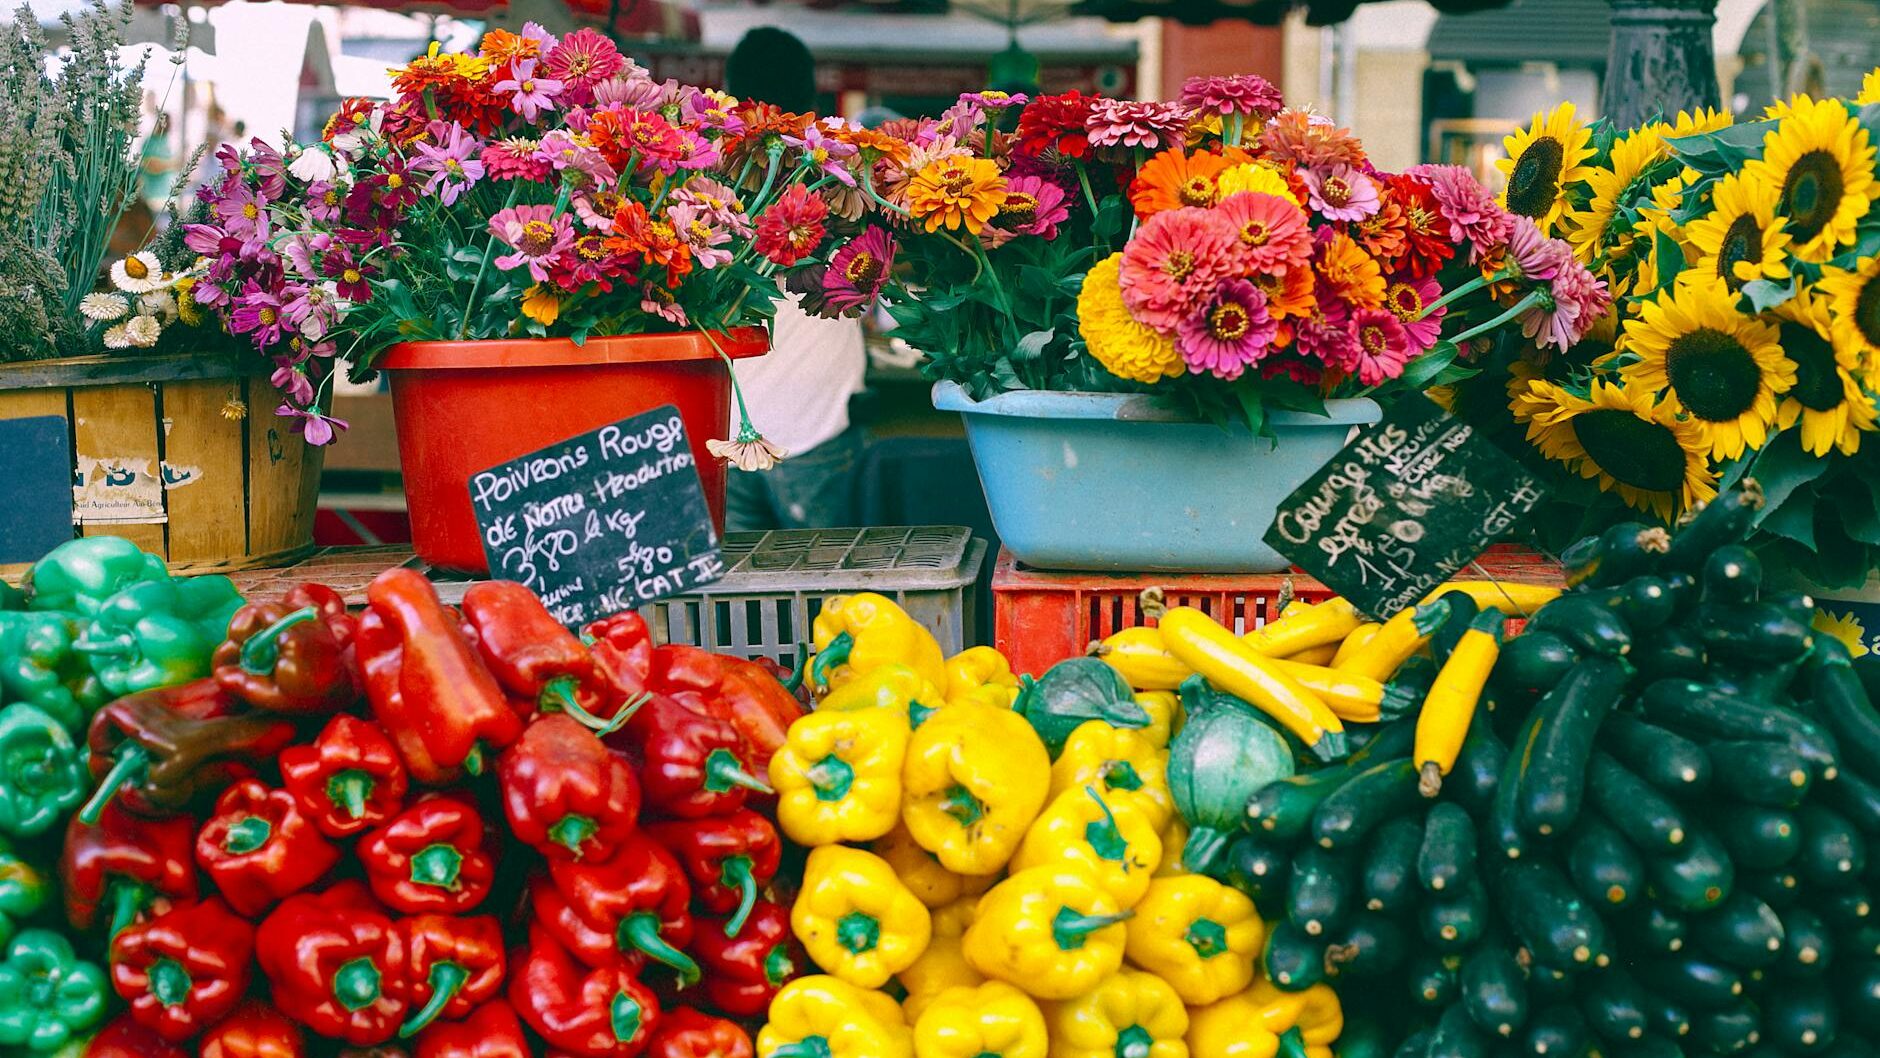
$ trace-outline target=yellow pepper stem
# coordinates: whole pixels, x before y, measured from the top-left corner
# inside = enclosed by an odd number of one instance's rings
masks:
[[[811,679],[817,688],[827,688],[829,674],[835,669],[846,663],[854,644],[854,639],[849,632],[844,631],[833,637],[827,646],[817,652],[811,668]]]
[[[832,1058],[832,1051],[826,1038],[819,1035],[811,1035],[796,1042],[778,1046],[771,1051],[771,1058]]]
[[[836,921],[836,934],[838,942],[848,951],[858,955],[874,950],[879,944],[881,929],[880,920],[860,912],[850,912]]]
[[[1146,1030],[1139,1025],[1132,1025],[1118,1033],[1114,1053],[1116,1058],[1148,1058],[1155,1042],[1154,1037]]]
[[[1087,823],[1084,834],[1086,842],[1097,856],[1109,862],[1126,863],[1128,846],[1119,828],[1112,810],[1098,793],[1094,786],[1086,786],[1085,791],[1096,803],[1103,814],[1104,819]]]
[[[1111,915],[1083,915],[1066,906],[1061,908],[1052,921],[1052,934],[1055,942],[1061,950],[1069,951],[1081,949],[1090,934],[1126,921],[1133,917],[1133,911],[1125,911]]]
[[[1132,791],[1140,790],[1143,785],[1142,779],[1132,764],[1125,760],[1108,760],[1101,767],[1101,777],[1106,789]]]
[[[985,805],[965,787],[957,785],[950,789],[941,804],[942,811],[957,820],[963,828],[969,828],[979,821],[985,815]]]
[[[1295,1027],[1282,1034],[1279,1039],[1278,1058],[1307,1058],[1307,1053],[1300,1030]]]
[[[1226,953],[1228,949],[1226,929],[1219,923],[1205,917],[1195,919],[1190,925],[1185,933],[1184,938],[1198,957],[1205,960]]]

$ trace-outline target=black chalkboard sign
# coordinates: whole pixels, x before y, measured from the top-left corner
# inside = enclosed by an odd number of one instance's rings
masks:
[[[519,581],[534,590],[562,623],[572,627],[715,581],[726,572],[718,541],[680,413],[670,404],[600,428],[472,475],[468,484],[492,577]]]
[[[1371,616],[1382,619],[1412,605],[1463,568],[1542,500],[1544,486],[1468,424],[1418,394],[1399,400],[1378,424],[1365,428],[1336,457],[1283,502],[1265,540],[1270,546]]]
[[[34,562],[54,547],[74,537],[73,505],[74,493],[73,468],[65,456],[69,449],[67,423],[62,416],[38,416],[0,421],[0,491],[7,499],[0,507],[0,564]]]

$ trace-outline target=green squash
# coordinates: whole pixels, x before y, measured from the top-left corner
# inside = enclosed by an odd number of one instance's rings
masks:
[[[1184,728],[1170,743],[1167,776],[1175,806],[1191,829],[1183,854],[1183,865],[1190,871],[1207,874],[1218,861],[1230,836],[1244,827],[1247,802],[1262,786],[1294,775],[1294,756],[1282,735],[1256,717],[1252,707],[1208,687],[1200,677],[1192,677],[1180,690],[1188,716]]]
[[[1128,684],[1116,670],[1098,658],[1085,656],[1061,661],[1035,682],[1028,680],[1014,708],[1031,724],[1055,760],[1076,728],[1091,720],[1099,720],[1119,728],[1142,728],[1152,720],[1146,710],[1136,702]]]

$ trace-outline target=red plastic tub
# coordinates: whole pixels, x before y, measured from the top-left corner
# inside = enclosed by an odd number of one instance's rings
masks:
[[[467,486],[473,473],[664,404],[676,405],[686,428],[713,515],[722,531],[725,464],[706,453],[706,441],[729,437],[730,392],[728,370],[709,340],[697,332],[591,338],[579,347],[567,338],[405,343],[392,347],[378,365],[388,372],[414,549],[425,562],[449,569],[482,574],[488,569]],[[720,346],[733,358],[759,357],[768,350],[768,337],[761,329],[747,328],[716,336]]]

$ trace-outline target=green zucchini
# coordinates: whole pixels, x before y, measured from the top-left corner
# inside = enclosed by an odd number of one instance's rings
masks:
[[[1261,909],[1264,917],[1271,918],[1275,910],[1283,909],[1292,854],[1290,849],[1269,839],[1263,834],[1244,834],[1236,837],[1229,845],[1225,858],[1225,879],[1227,884],[1245,894]]]
[[[1855,953],[1862,958],[1873,957],[1880,958],[1880,928],[1869,926],[1858,930],[1853,936],[1851,943],[1845,947],[1849,951]]]
[[[1520,694],[1538,696],[1551,690],[1573,667],[1579,659],[1579,653],[1559,636],[1547,631],[1524,628],[1520,635],[1510,640],[1503,648],[1497,660],[1492,681],[1496,687]]]
[[[1488,807],[1487,847],[1501,850],[1502,855],[1510,860],[1519,859],[1527,846],[1527,833],[1521,829],[1521,773],[1534,752],[1534,741],[1540,737],[1541,710],[1531,708],[1508,747],[1508,758],[1502,765],[1501,778],[1495,785],[1495,798]]]
[[[1551,632],[1584,654],[1622,656],[1631,650],[1633,639],[1632,632],[1618,612],[1601,600],[1588,595],[1568,594],[1560,597],[1542,607],[1523,629]]]
[[[1430,1029],[1422,1029],[1406,1037],[1392,1054],[1392,1058],[1427,1058],[1429,1041],[1432,1034]]]
[[[1405,976],[1410,984],[1410,998],[1415,1004],[1427,1008],[1443,1008],[1454,1002],[1460,995],[1458,975],[1460,960],[1452,956],[1447,957],[1431,951],[1412,952],[1405,968]]]
[[[1485,817],[1491,810],[1509,751],[1495,733],[1490,723],[1472,723],[1454,767],[1444,779],[1443,788],[1473,814]]]
[[[1638,853],[1615,828],[1596,816],[1587,813],[1576,825],[1568,849],[1567,861],[1570,875],[1582,895],[1597,908],[1623,908],[1630,906],[1644,896],[1647,885],[1646,867]]]
[[[1275,986],[1284,991],[1302,991],[1322,981],[1325,976],[1325,944],[1288,921],[1282,920],[1270,925],[1262,955],[1262,967],[1267,977]]]
[[[1581,663],[1534,707],[1541,715],[1520,772],[1519,807],[1522,825],[1529,833],[1548,835],[1567,830],[1578,816],[1586,782],[1587,762],[1599,727],[1623,693],[1630,670],[1624,662],[1610,657],[1591,657]]]
[[[1687,916],[1652,902],[1643,908],[1629,924],[1628,937],[1637,936],[1646,952],[1672,954],[1684,950],[1692,927]]]
[[[1490,1040],[1470,1015],[1463,1003],[1453,1003],[1439,1017],[1432,1033],[1427,1058],[1490,1058]]]
[[[1405,662],[1389,680],[1389,685],[1415,701],[1420,702],[1434,681],[1440,667],[1428,653],[1418,653]]]
[[[1641,679],[1648,681],[1670,678],[1698,681],[1707,675],[1704,645],[1694,630],[1678,625],[1670,625],[1658,630],[1636,646],[1626,658],[1637,667]]]
[[[1810,803],[1797,810],[1797,820],[1801,833],[1801,848],[1793,866],[1803,882],[1827,888],[1850,884],[1864,873],[1867,865],[1867,843],[1848,819],[1825,805]]]
[[[1350,864],[1345,857],[1307,846],[1299,851],[1294,859],[1287,889],[1287,920],[1313,938],[1323,938],[1343,924],[1354,909],[1356,898],[1353,889]]]
[[[1491,922],[1492,914],[1486,889],[1479,880],[1473,880],[1442,896],[1427,895],[1418,908],[1419,928],[1424,941],[1438,952],[1453,953],[1467,950],[1480,941]]]
[[[1594,594],[1605,605],[1619,614],[1635,637],[1634,649],[1638,647],[1637,639],[1664,626],[1674,616],[1677,600],[1663,580],[1655,576],[1643,575]]]
[[[1646,718],[1683,733],[1705,739],[1758,739],[1787,741],[1820,772],[1819,778],[1833,779],[1837,748],[1834,739],[1825,728],[1795,711],[1733,695],[1709,685],[1683,680],[1659,680],[1644,688],[1637,700]]]
[[[1786,866],[1769,871],[1745,872],[1739,876],[1738,884],[1763,900],[1779,912],[1785,912],[1799,900],[1801,895],[1799,878],[1792,869]]]
[[[1670,549],[1671,539],[1664,529],[1637,522],[1622,522],[1611,526],[1597,536],[1580,540],[1560,554],[1566,581],[1569,586],[1599,587],[1617,584],[1656,568],[1661,559]]]
[[[1774,910],[1753,894],[1740,891],[1733,894],[1708,914],[1693,917],[1692,932],[1697,945],[1706,954],[1731,965],[1747,969],[1758,969],[1769,966],[1779,959],[1784,939],[1783,922]]]
[[[1754,479],[1746,478],[1735,488],[1724,492],[1696,508],[1674,535],[1664,559],[1664,565],[1669,569],[1695,571],[1700,569],[1711,553],[1721,547],[1744,540],[1764,504],[1763,492]]]
[[[1592,754],[1587,783],[1587,795],[1593,807],[1626,836],[1641,853],[1647,856],[1672,852],[1685,841],[1689,829],[1683,812],[1656,789],[1607,754],[1596,751]]]
[[[1880,961],[1863,959],[1837,968],[1839,1009],[1844,1022],[1851,1030],[1870,1035],[1880,1032]]]
[[[1459,981],[1463,1003],[1478,1026],[1488,1033],[1510,1040],[1527,1020],[1528,999],[1524,973],[1512,952],[1503,945],[1490,943],[1483,946],[1464,960]]]
[[[1502,912],[1522,944],[1526,946],[1536,963],[1569,972],[1604,964],[1609,960],[1606,931],[1602,919],[1557,866],[1543,861],[1527,861],[1503,868],[1497,888]]]
[[[1818,1054],[1815,1058],[1876,1058],[1877,1053],[1873,1041],[1853,1032],[1842,1031],[1833,1045]]]
[[[1814,637],[1810,624],[1797,619],[1783,608],[1764,603],[1720,604],[1707,601],[1699,605],[1697,626],[1700,637],[1711,659],[1726,658],[1735,666],[1746,668],[1776,665],[1805,657],[1813,645]]]
[[[1336,1042],[1335,1058],[1390,1058],[1393,1038],[1381,1022],[1373,1018],[1353,1016],[1346,1020]],[[1126,1044],[1122,1049],[1129,1050]]]
[[[1246,809],[1250,826],[1275,841],[1290,842],[1305,832],[1316,809],[1350,774],[1345,767],[1333,767],[1297,774],[1265,785],[1253,794]]]
[[[1830,730],[1845,753],[1850,767],[1880,782],[1880,717],[1853,667],[1845,646],[1831,637],[1822,635],[1815,651],[1809,685],[1813,710]]]
[[[1477,836],[1473,820],[1466,809],[1455,803],[1444,802],[1432,806],[1426,817],[1417,863],[1418,877],[1424,888],[1432,892],[1450,890],[1473,879],[1475,873]]]
[[[1874,921],[1872,901],[1868,890],[1863,884],[1827,891],[1810,893],[1810,904],[1832,929],[1856,932],[1871,925]]]
[[[1820,785],[1816,790],[1824,802],[1841,812],[1865,838],[1880,838],[1880,786],[1855,773],[1854,761],[1849,761],[1850,766],[1841,770],[1834,780]]]
[[[1376,978],[1393,974],[1401,967],[1409,952],[1410,944],[1402,928],[1390,917],[1377,912],[1359,911],[1331,939],[1326,949],[1325,960],[1328,975],[1334,978]]]
[[[1693,1010],[1711,1010],[1727,1006],[1743,994],[1744,982],[1741,973],[1735,968],[1721,961],[1686,953],[1678,958],[1642,960],[1638,965],[1639,971],[1655,990]]]
[[[1772,969],[1784,977],[1805,979],[1819,977],[1833,960],[1835,946],[1829,929],[1821,917],[1806,907],[1796,906],[1777,910],[1783,924],[1784,936],[1782,951]]]
[[[1409,908],[1416,899],[1416,863],[1422,841],[1422,828],[1414,818],[1405,816],[1390,821],[1379,828],[1367,844],[1360,861],[1359,885],[1364,907],[1369,910],[1393,914]]]
[[[1725,805],[1716,809],[1709,817],[1734,862],[1744,870],[1765,871],[1781,867],[1790,862],[1799,851],[1801,838],[1794,814],[1788,810],[1761,806]],[[1834,783],[1827,785],[1829,789],[1840,786],[1849,776],[1844,775]]]
[[[1801,1055],[1814,1054],[1827,1049],[1834,1043],[1839,1031],[1839,1014],[1830,990],[1821,988],[1785,988],[1775,990],[1762,999],[1762,1034],[1767,1043],[1790,1054]]]
[[[1669,1039],[1680,1040],[1690,1034],[1692,1025],[1689,1013],[1681,1006],[1646,988],[1642,995],[1645,1005],[1645,1012],[1652,1031]]]
[[[1760,1016],[1757,1007],[1750,1002],[1740,1001],[1728,1006],[1698,1013],[1692,1021],[1692,1041],[1705,1050],[1718,1055],[1732,1055],[1739,1054],[1757,1044],[1760,1038]]]
[[[1682,911],[1699,912],[1716,906],[1731,892],[1734,882],[1734,866],[1724,846],[1709,829],[1699,826],[1693,828],[1675,853],[1648,858],[1653,894],[1656,899]]]
[[[1802,802],[1813,780],[1808,762],[1789,743],[1763,740],[1724,740],[1710,743],[1706,749],[1719,776],[1721,789],[1736,799],[1751,804],[1791,809]]]
[[[1321,802],[1312,816],[1311,835],[1320,847],[1330,850],[1356,849],[1374,828],[1388,820],[1422,805],[1426,801],[1418,791],[1418,769],[1410,757],[1402,757],[1378,763],[1353,775]]]
[[[1737,606],[1755,601],[1761,590],[1763,578],[1762,563],[1753,550],[1741,544],[1732,544],[1716,549],[1705,559],[1700,575],[1704,601]]]
[[[1525,1032],[1522,1053],[1527,1058],[1583,1058],[1589,1045],[1589,1028],[1585,1018],[1576,1007],[1565,1004],[1553,1004],[1538,1010],[1530,1016]]]
[[[1660,790],[1675,797],[1686,797],[1703,792],[1710,784],[1713,772],[1711,760],[1698,743],[1628,713],[1613,713],[1600,728],[1599,745],[1621,763]]]
[[[1628,971],[1615,967],[1587,975],[1580,984],[1580,1009],[1589,1025],[1604,1040],[1616,1044],[1643,1038],[1649,1029],[1649,1022],[1643,990]]]
[[[1572,998],[1574,975],[1554,968],[1528,963],[1528,987],[1531,1000],[1536,1004],[1564,1002]],[[1526,959],[1521,949],[1517,951],[1517,959]]]
[[[1695,608],[1701,600],[1701,589],[1696,574],[1691,571],[1672,569],[1661,571],[1660,576],[1674,600],[1674,623],[1671,627],[1675,627],[1694,614]]]
[[[1683,1052],[1676,1042],[1656,1033],[1649,1033],[1637,1040],[1627,1041],[1613,1045],[1611,1058],[1686,1058]]]

